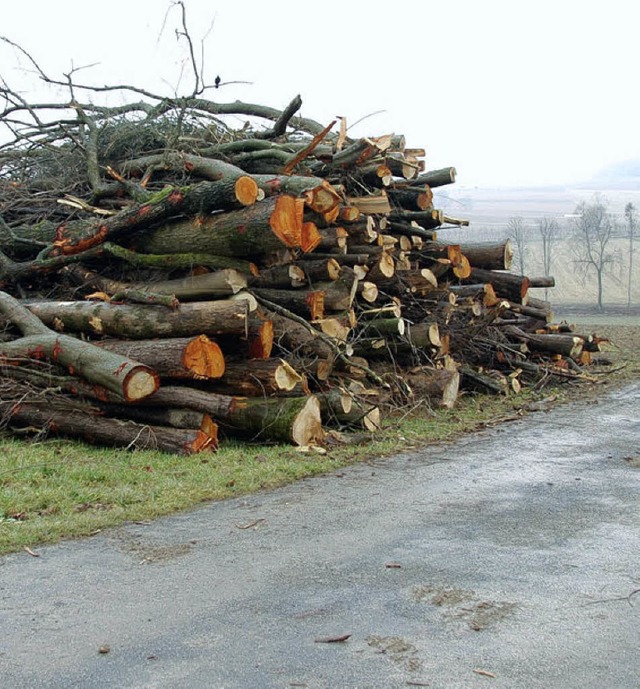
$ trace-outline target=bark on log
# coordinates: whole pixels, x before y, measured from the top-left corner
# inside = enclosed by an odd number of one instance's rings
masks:
[[[468,259],[472,267],[488,270],[510,270],[513,258],[513,251],[510,240],[507,239],[505,242],[498,244],[487,243],[483,244],[460,244],[461,251]]]
[[[152,230],[137,240],[139,250],[153,254],[170,254],[178,249],[182,252],[198,252],[224,256],[255,259],[276,252],[286,247],[295,248],[301,245],[302,234],[303,200],[283,195],[264,200],[244,209],[206,216],[199,216],[194,220],[182,221]]]
[[[254,182],[256,195],[246,204],[247,199],[239,197],[238,185],[244,184],[249,178],[239,178],[230,181],[224,180],[217,182],[203,182],[181,189],[168,189],[156,195],[150,201],[130,207],[111,217],[97,221],[72,221],[59,225],[56,229],[54,246],[59,254],[75,254],[124,235],[128,235],[161,222],[170,217],[181,214],[194,215],[198,213],[208,213],[212,211],[254,205],[257,195],[257,186]]]
[[[497,295],[505,298],[516,303],[527,304],[527,294],[529,286],[529,281],[527,277],[510,273],[484,270],[479,268],[472,268],[470,275],[467,281],[474,283],[488,283],[492,285]]]
[[[365,400],[357,399],[349,392],[343,388],[336,387],[318,396],[323,421],[328,424],[335,425],[345,428],[363,428],[368,431],[373,432],[380,428],[380,410],[378,406]]]
[[[183,304],[172,310],[161,307],[142,305],[121,305],[85,302],[36,301],[24,304],[31,312],[47,325],[62,328],[69,331],[122,338],[143,339],[162,337],[185,337],[199,335],[221,335],[226,334],[245,335],[247,326],[247,303],[239,301],[220,300]]]
[[[426,398],[437,405],[448,409],[453,408],[458,398],[460,375],[458,370],[442,368],[419,367],[412,370],[405,376],[405,380],[412,390],[416,399]]]
[[[243,361],[228,362],[225,374],[214,384],[214,389],[218,391],[225,390],[234,395],[241,395],[249,397],[256,397],[289,394],[298,389],[300,394],[304,394],[305,380],[288,362],[281,358],[271,358],[269,359],[258,359]]]
[[[426,211],[432,207],[433,199],[433,194],[428,186],[422,187],[413,187],[407,187],[391,188],[387,190],[388,197],[394,205],[401,210],[408,211]]]
[[[294,264],[285,264],[283,265],[277,265],[261,270],[258,276],[252,277],[249,282],[251,287],[264,288],[280,288],[284,289],[304,287],[307,283],[307,278],[303,268]]]
[[[207,414],[217,420],[226,418],[234,412],[238,406],[242,406],[245,402],[244,398],[240,397],[210,392],[182,386],[167,386],[160,388],[143,402],[145,406],[188,409],[197,411]]]
[[[199,430],[168,428],[103,417],[97,409],[82,410],[65,408],[55,409],[50,402],[46,404],[31,402],[24,402],[17,404],[12,404],[0,403],[8,417],[8,423],[15,428],[27,426],[46,430],[52,434],[83,440],[92,444],[143,450],[156,450],[171,454],[186,455],[205,450],[216,450],[216,440],[210,435]]]
[[[221,427],[230,433],[255,440],[283,442],[304,446],[319,442],[323,435],[319,402],[316,396],[313,395],[301,398],[249,399],[243,406],[239,406],[221,423]]]
[[[456,178],[456,167],[448,167],[430,171],[413,178],[409,183],[413,186],[421,186],[426,184],[433,188],[454,183]]]
[[[529,288],[551,288],[555,287],[555,278],[550,276],[539,276],[535,277],[529,277]]]
[[[129,358],[112,353],[105,352],[87,342],[53,332],[15,299],[6,293],[0,291],[0,312],[20,329],[25,336],[15,341],[0,344],[0,357],[7,358],[25,357],[32,358],[46,357],[50,360],[63,366],[73,373],[77,373],[86,380],[112,391],[127,401],[139,400],[157,391],[159,380],[157,373],[147,366]]]
[[[262,313],[273,324],[274,343],[286,353],[293,353],[301,356],[318,357],[324,359],[332,358],[333,352],[330,346],[317,337],[317,333],[311,324],[307,327],[289,318],[280,315],[266,309],[262,309]]]
[[[554,334],[541,334],[527,333],[516,327],[508,326],[503,329],[508,334],[518,340],[526,343],[529,348],[535,351],[550,352],[554,354],[560,354],[573,359],[578,359],[582,351],[584,344],[584,340],[580,337],[574,335]]]
[[[233,295],[247,287],[247,277],[237,270],[227,269],[170,280],[152,281],[144,283],[134,282],[128,283],[105,278],[94,272],[80,266],[72,266],[67,271],[75,281],[112,295],[129,292],[131,290],[137,290],[155,295],[171,295],[181,301],[189,301],[211,299]]]
[[[191,338],[169,338],[150,340],[104,340],[95,342],[96,346],[137,360],[153,368],[161,377],[195,379],[219,378],[225,373],[225,358],[218,344],[204,335]]]

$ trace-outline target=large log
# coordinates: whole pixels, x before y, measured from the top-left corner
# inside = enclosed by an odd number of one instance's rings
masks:
[[[303,446],[320,442],[323,435],[319,402],[316,396],[311,395],[300,398],[248,399],[244,405],[239,405],[222,421],[220,426],[232,434],[257,440],[264,440],[290,443]]]
[[[77,282],[109,294],[111,296],[123,294],[133,291],[155,295],[170,295],[181,301],[190,301],[211,299],[233,295],[247,287],[247,277],[235,269],[226,269],[194,275],[176,279],[142,282],[125,282],[105,278],[98,274],[83,267],[71,265],[67,271]]]
[[[406,381],[412,390],[416,399],[426,398],[437,406],[449,409],[453,407],[457,401],[460,381],[460,373],[455,369],[426,367],[422,366],[411,370],[405,377]]]
[[[326,341],[320,338],[317,330],[310,324],[306,326],[292,319],[263,308],[262,312],[265,318],[273,325],[273,342],[279,353],[297,369],[309,374],[321,380],[325,380],[330,373],[335,353]]]
[[[456,168],[451,167],[430,171],[420,175],[411,180],[410,183],[413,186],[429,185],[429,187],[433,188],[454,183],[456,178]]]
[[[472,267],[488,270],[510,270],[513,258],[513,252],[510,240],[497,244],[490,243],[476,244],[461,244],[460,248],[462,252],[468,259]]]
[[[0,292],[0,311],[6,318],[20,329],[25,336],[17,340],[0,344],[0,357],[7,359],[30,358],[47,358],[89,381],[114,392],[126,401],[136,401],[148,396],[157,390],[159,383],[158,375],[153,369],[130,358],[113,353],[103,351],[89,343],[69,336],[56,333],[51,330],[16,300],[5,292]]]
[[[112,304],[74,301],[31,301],[25,304],[29,310],[47,325],[70,331],[121,338],[142,339],[161,337],[187,337],[201,334],[212,335],[232,334],[241,335],[246,333],[248,309],[247,303],[242,301],[220,300],[182,304],[176,309],[145,305]]]
[[[201,412],[209,415],[215,419],[223,419],[231,415],[237,408],[245,403],[244,398],[217,393],[181,386],[173,386],[167,385],[161,387],[144,401],[144,406],[187,409]]]
[[[214,210],[251,206],[257,199],[257,186],[248,176],[215,182],[202,182],[180,189],[168,188],[158,193],[142,204],[135,204],[114,216],[94,221],[71,221],[57,226],[55,232],[55,246],[58,253],[67,254],[79,253],[102,243],[149,227],[175,215],[184,214],[208,213]],[[254,193],[245,193],[247,184]]]
[[[204,435],[210,437],[209,449],[214,450],[218,448],[218,425],[208,414],[190,409],[146,407],[134,405],[123,405],[104,403],[97,404],[101,410],[111,416],[128,419],[140,423],[155,426],[201,431]]]
[[[503,329],[508,334],[518,340],[526,343],[529,348],[535,351],[548,352],[555,354],[560,354],[574,359],[578,359],[582,351],[584,344],[584,340],[580,337],[569,334],[543,334],[527,333],[514,326],[508,326]]]
[[[315,320],[323,318],[325,305],[325,293],[321,290],[295,290],[260,288],[254,288],[253,291],[258,298],[262,298],[277,304],[294,313],[302,316],[309,320]]]
[[[518,275],[511,273],[486,270],[478,268],[472,268],[469,276],[466,282],[475,283],[488,283],[492,285],[497,296],[503,297],[516,303],[527,304],[527,294],[529,286],[529,281],[527,277]]]
[[[258,258],[288,247],[300,247],[302,237],[302,221],[304,201],[285,195],[264,200],[244,209],[211,215],[200,215],[193,219],[170,224],[148,232],[138,240],[138,249],[146,253],[163,254],[194,251],[218,255],[245,258]]]
[[[10,426],[20,428],[28,427],[40,429],[52,434],[83,440],[88,443],[129,449],[156,450],[172,454],[187,455],[205,450],[215,450],[217,446],[216,438],[200,430],[169,428],[104,417],[101,412],[94,408],[81,409],[77,408],[68,408],[62,403],[59,409],[51,402],[24,402],[0,403],[3,414]]]
[[[277,395],[290,395],[297,390],[298,395],[308,392],[304,378],[286,361],[280,358],[271,358],[267,359],[254,359],[243,361],[228,362],[224,375],[212,387],[217,391],[225,391],[230,394],[257,397]]]
[[[186,338],[181,337],[144,340],[104,340],[94,342],[96,346],[137,360],[153,368],[159,376],[166,378],[208,379],[218,379],[225,373],[225,358],[218,344],[203,334],[196,337]]]

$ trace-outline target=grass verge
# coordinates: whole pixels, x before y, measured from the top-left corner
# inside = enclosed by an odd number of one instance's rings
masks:
[[[0,554],[69,538],[85,536],[128,521],[143,521],[193,507],[202,502],[238,496],[276,487],[307,477],[331,472],[352,463],[416,448],[435,442],[451,441],[466,433],[521,416],[530,402],[543,398],[559,401],[576,399],[600,391],[600,386],[565,385],[537,393],[529,391],[512,398],[463,396],[453,411],[421,409],[406,417],[389,419],[386,428],[369,443],[331,447],[326,454],[304,454],[291,447],[224,444],[218,453],[176,457],[150,451],[129,452],[88,446],[73,441],[53,440],[37,443],[22,441],[13,437],[0,438]],[[616,347],[604,356],[611,359],[617,373],[602,378],[604,384],[621,384],[640,377],[640,358],[637,345],[640,326],[598,327],[597,331],[616,341]]]

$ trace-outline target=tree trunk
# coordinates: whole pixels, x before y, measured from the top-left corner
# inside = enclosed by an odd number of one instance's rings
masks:
[[[406,381],[412,390],[416,399],[427,398],[438,406],[449,409],[453,407],[457,400],[460,381],[460,373],[454,369],[423,367],[412,369],[405,377]]]
[[[510,240],[507,240],[499,244],[464,244],[460,245],[461,252],[466,256],[472,267],[488,270],[510,270],[513,258],[513,252]]]
[[[227,269],[195,275],[177,279],[142,283],[138,282],[127,283],[105,278],[94,272],[77,265],[69,267],[68,272],[77,282],[109,294],[111,296],[134,290],[155,295],[171,295],[181,301],[193,301],[218,298],[233,295],[247,287],[247,277],[234,269]]]
[[[252,206],[239,210],[205,216],[164,226],[148,232],[137,240],[138,248],[146,253],[157,254],[174,254],[178,248],[182,252],[199,252],[225,256],[245,258],[259,258],[287,247],[295,248],[301,246],[302,220],[304,200],[283,195],[264,200]]]
[[[145,406],[187,409],[201,412],[209,415],[215,419],[223,419],[233,414],[237,407],[242,406],[245,402],[244,398],[205,391],[182,386],[163,386],[143,402]]]
[[[216,438],[199,430],[169,428],[104,417],[97,409],[89,407],[84,410],[76,408],[71,410],[63,404],[58,408],[51,401],[45,404],[32,402],[12,403],[0,403],[0,407],[4,407],[4,414],[8,416],[8,423],[14,427],[28,427],[46,429],[49,433],[77,439],[93,444],[144,450],[157,450],[171,454],[186,455],[205,450],[216,450]]]
[[[6,293],[0,291],[0,312],[23,332],[25,336],[15,341],[0,344],[0,357],[14,359],[22,357],[35,358],[45,357],[65,367],[73,374],[78,374],[88,381],[112,391],[127,401],[139,400],[157,391],[159,380],[157,373],[147,366],[118,354],[103,351],[87,342],[53,332],[15,299]]]
[[[526,304],[529,285],[529,281],[527,277],[514,274],[485,270],[478,268],[472,268],[471,273],[467,281],[477,283],[488,283],[492,285],[495,291],[496,295],[517,303]]]
[[[257,186],[250,178],[241,177],[236,179],[213,182],[203,182],[181,189],[167,189],[160,192],[146,202],[129,207],[114,216],[96,221],[72,221],[59,225],[56,230],[55,244],[57,252],[63,254],[76,254],[107,241],[112,240],[126,234],[128,235],[158,223],[172,216],[183,214],[209,213],[214,210],[219,210],[254,205],[257,197]],[[255,193],[246,193],[247,186],[253,189]]]
[[[413,186],[421,186],[426,184],[433,188],[454,183],[456,178],[456,169],[453,167],[449,167],[427,172],[416,177],[409,183]]]
[[[212,335],[231,334],[244,336],[247,326],[247,303],[242,301],[221,300],[182,304],[174,310],[156,306],[140,305],[122,305],[87,302],[38,301],[25,303],[28,309],[47,325],[71,331],[97,335],[105,335],[118,338],[144,339],[160,337],[187,337],[201,334]]]
[[[244,361],[228,362],[225,373],[215,384],[215,390],[220,391],[226,391],[230,394],[257,397],[291,394],[295,390],[299,391],[299,395],[305,393],[305,380],[286,360],[279,358],[271,358],[269,359],[256,359]]]
[[[315,395],[300,398],[248,399],[245,405],[237,407],[220,425],[231,434],[251,438],[255,440],[283,442],[304,446],[319,442],[323,437],[319,402]]]
[[[94,343],[99,347],[138,360],[151,367],[163,378],[212,379],[220,378],[225,373],[225,358],[218,344],[204,335],[191,338],[172,338],[145,340],[105,340]]]

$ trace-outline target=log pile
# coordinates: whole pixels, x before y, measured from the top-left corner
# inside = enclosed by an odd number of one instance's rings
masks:
[[[40,112],[52,106],[30,105],[8,90],[2,120],[14,135],[0,150],[0,419],[15,434],[35,429],[110,445],[185,453],[216,449],[219,434],[303,445],[321,442],[326,427],[378,429],[383,412],[391,406],[427,400],[432,406],[453,407],[461,388],[502,394],[555,378],[577,378],[599,342],[552,324],[551,305],[531,296],[531,289],[550,282],[512,274],[510,242],[490,246],[447,243],[444,228],[469,224],[438,211],[433,190],[455,181],[455,168],[425,171],[425,150],[408,147],[402,135],[349,139],[344,120],[323,125],[298,116],[299,96],[284,111],[243,103],[220,104],[202,98],[162,99],[146,93],[146,101],[110,108],[72,100],[59,120],[46,121]],[[239,131],[220,119],[230,114],[250,118]]]

